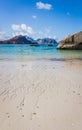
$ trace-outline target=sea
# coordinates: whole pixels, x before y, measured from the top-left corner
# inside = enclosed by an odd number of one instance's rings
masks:
[[[4,44],[2,45],[1,43],[0,48],[0,61],[21,61],[36,60],[47,60],[58,61],[73,60],[82,60],[82,51],[80,50],[59,50],[55,49],[57,48],[57,45],[51,46],[39,45],[41,46],[32,46],[25,44]]]

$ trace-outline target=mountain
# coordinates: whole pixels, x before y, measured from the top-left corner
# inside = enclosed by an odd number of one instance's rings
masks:
[[[26,38],[29,42],[33,43],[37,43],[37,41],[30,37],[26,36]]]
[[[2,41],[0,41],[0,44],[37,44],[36,41],[31,38],[26,36],[25,36],[20,35],[16,36],[10,39]]]
[[[37,39],[37,43],[41,45],[42,44],[44,44],[48,46],[54,46],[52,45],[57,44],[56,40],[51,38],[45,38],[41,39]]]
[[[28,44],[32,46],[38,46],[43,44],[49,46],[54,46],[52,45],[57,44],[56,40],[50,38],[46,38],[34,40],[33,38],[26,36],[25,36],[20,35],[16,36],[10,39],[2,41],[0,41],[0,44]]]
[[[63,49],[76,50],[82,50],[82,31],[77,33],[76,33],[71,36],[69,36],[63,40],[61,41],[60,42],[57,48],[58,49]]]

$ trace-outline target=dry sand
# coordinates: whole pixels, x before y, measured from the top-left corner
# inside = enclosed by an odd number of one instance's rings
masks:
[[[82,130],[82,61],[65,61],[61,62],[57,61],[49,61],[45,60],[47,61],[32,61],[22,62],[0,61],[0,130]]]

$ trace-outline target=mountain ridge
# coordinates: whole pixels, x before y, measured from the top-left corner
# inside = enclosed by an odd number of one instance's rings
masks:
[[[18,36],[15,36],[11,38],[6,40],[0,41],[0,44],[24,44],[37,45],[41,45],[42,44],[47,45],[51,45],[51,46],[55,44],[56,43],[58,42],[54,39],[52,38],[41,38],[43,39],[40,38],[36,40],[33,39],[33,38],[26,36],[20,35],[16,35]]]

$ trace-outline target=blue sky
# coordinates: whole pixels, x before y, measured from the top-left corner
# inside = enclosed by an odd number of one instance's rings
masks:
[[[49,37],[56,38],[57,40],[61,40],[68,35],[70,35],[74,33],[82,30],[82,0],[60,0],[40,0],[42,1],[36,0],[0,0],[0,39],[5,39],[13,36],[22,34],[23,35],[27,35],[32,37],[36,39],[36,38]]]

